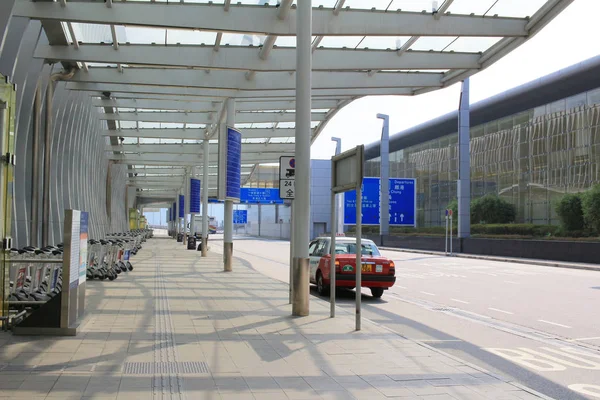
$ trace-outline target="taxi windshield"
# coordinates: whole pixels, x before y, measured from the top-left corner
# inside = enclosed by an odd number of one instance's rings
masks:
[[[336,254],[356,254],[356,243],[347,242],[349,243],[336,243],[335,246]],[[361,243],[361,251],[362,255],[373,256],[380,256],[378,248],[372,243]]]

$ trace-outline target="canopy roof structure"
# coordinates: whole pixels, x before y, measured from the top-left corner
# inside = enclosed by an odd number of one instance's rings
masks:
[[[13,15],[41,20],[49,41],[38,43],[34,57],[63,65],[66,70],[76,70],[66,87],[71,90],[88,92],[106,122],[107,152],[111,161],[130,165],[129,183],[142,190],[138,195],[149,199],[170,198],[183,186],[184,176],[190,167],[202,165],[202,146],[208,146],[210,155],[209,189],[216,190],[218,126],[224,123],[225,103],[230,97],[236,100],[235,126],[243,135],[242,182],[250,177],[258,164],[277,162],[280,156],[294,154],[296,38],[296,0],[212,0],[37,0],[18,0]],[[313,2],[312,141],[341,108],[359,97],[381,95],[416,95],[450,86],[486,68],[531,38],[574,0],[318,0]]]

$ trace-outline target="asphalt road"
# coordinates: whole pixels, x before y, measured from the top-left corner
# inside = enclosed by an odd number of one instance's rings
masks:
[[[363,290],[363,316],[406,337],[422,341],[479,366],[512,379],[555,399],[600,399],[600,272],[575,270],[461,258],[453,258],[383,250],[384,255],[396,262],[397,284],[379,300],[372,298],[368,289]],[[244,259],[260,272],[285,282],[289,275],[289,242],[235,238],[234,256]],[[353,313],[355,292],[342,290],[337,293],[338,306]],[[223,245],[215,239],[211,244],[218,246]]]

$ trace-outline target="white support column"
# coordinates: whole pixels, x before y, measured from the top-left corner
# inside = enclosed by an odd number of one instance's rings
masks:
[[[233,201],[225,199],[224,216],[224,271],[228,272],[232,271],[233,245]],[[226,127],[235,127],[235,99],[229,97],[226,102],[227,115],[226,122]]]
[[[202,203],[202,246],[202,257],[207,257],[208,233],[209,224],[208,207],[208,187],[209,175],[208,171],[209,167],[209,140],[205,138],[203,145],[203,178],[201,183]]]
[[[312,57],[311,45],[312,39],[312,0],[298,1],[297,10],[296,87],[295,159],[296,163],[295,174],[295,195],[293,216],[295,233],[294,238],[292,307],[292,316],[309,316],[309,263],[308,252],[310,225],[310,157],[311,125],[311,79]]]
[[[458,128],[459,176],[457,188],[458,206],[458,238],[466,238],[470,236],[470,205],[471,197],[470,188],[471,184],[470,175],[470,113],[469,86],[469,79],[467,78],[462,83],[460,98],[458,118]]]

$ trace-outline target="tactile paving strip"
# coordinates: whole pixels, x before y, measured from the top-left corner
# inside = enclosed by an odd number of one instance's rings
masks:
[[[166,292],[165,278],[163,274],[158,259],[155,265],[155,328],[154,359],[154,363],[130,363],[132,364],[141,364],[132,369],[142,371],[148,370],[147,374],[153,375],[152,379],[153,393],[153,398],[185,399],[181,369],[179,364],[190,364],[188,363],[177,363],[177,356],[176,345],[173,330],[173,323],[171,318],[167,290]],[[143,364],[151,364],[147,366]]]
[[[133,362],[124,364],[123,374],[136,375],[170,374],[208,374],[209,370],[207,364],[204,362],[186,362],[164,363],[142,362]]]

